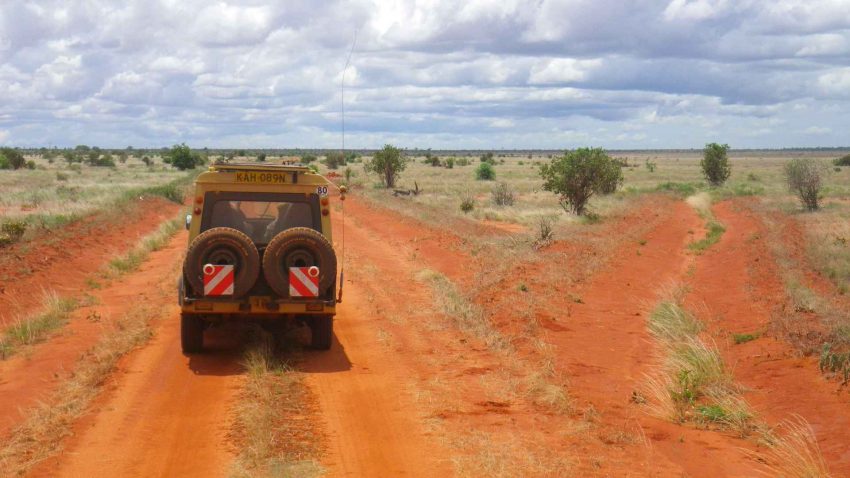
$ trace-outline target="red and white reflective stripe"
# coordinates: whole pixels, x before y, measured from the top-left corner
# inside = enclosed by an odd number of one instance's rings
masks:
[[[319,271],[318,267],[313,266],[311,267],[291,267],[289,270],[289,293],[290,297],[318,297],[319,293]]]
[[[204,296],[211,296],[234,295],[234,265],[217,265],[207,264],[203,267],[204,279]]]

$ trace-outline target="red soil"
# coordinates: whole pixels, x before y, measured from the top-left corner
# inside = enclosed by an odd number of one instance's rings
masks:
[[[816,358],[800,356],[789,343],[770,335],[771,315],[785,303],[784,287],[765,241],[765,228],[753,213],[735,202],[724,202],[714,207],[716,216],[728,229],[719,242],[697,259],[695,273],[689,281],[693,289],[688,301],[693,308],[701,311],[701,318],[710,325],[710,330],[723,350],[727,363],[733,367],[735,376],[748,390],[744,397],[768,422],[774,425],[796,414],[804,418],[813,428],[824,456],[832,472],[842,477],[850,473],[850,395],[835,382],[828,380],[819,372]],[[733,333],[759,333],[764,335],[755,340],[735,346],[731,339]],[[816,323],[800,326],[811,331],[820,327]],[[805,320],[816,321],[816,317],[810,316]]]
[[[152,232],[163,221],[176,215],[181,206],[160,198],[144,198],[127,207],[127,216],[106,218],[102,215],[87,217],[59,229],[45,233],[29,242],[15,245],[6,249],[0,249],[0,320],[0,326],[19,315],[32,312],[40,306],[43,299],[41,291],[55,290],[60,296],[76,296],[87,289],[85,279],[102,268],[112,257],[125,252],[138,242],[139,238]]]

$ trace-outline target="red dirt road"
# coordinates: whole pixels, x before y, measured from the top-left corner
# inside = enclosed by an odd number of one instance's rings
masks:
[[[723,349],[727,362],[734,365],[734,375],[748,390],[744,398],[773,425],[799,414],[813,427],[826,461],[835,476],[850,476],[850,394],[836,382],[827,379],[819,372],[816,357],[801,357],[790,345],[769,333],[771,315],[784,301],[784,287],[764,239],[767,235],[758,218],[739,202],[724,202],[714,208],[716,217],[726,226],[727,231],[718,243],[697,259],[695,274],[689,281],[693,289],[690,300],[694,309],[702,311],[702,318]],[[763,335],[750,342],[735,345],[730,338],[733,333],[754,333]]]

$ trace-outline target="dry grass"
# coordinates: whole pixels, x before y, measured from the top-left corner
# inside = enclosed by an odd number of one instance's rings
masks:
[[[802,417],[797,416],[779,425],[776,430],[766,433],[764,438],[769,448],[766,468],[763,473],[767,476],[782,478],[828,478],[832,476],[823,458],[812,428]]]
[[[651,413],[659,417],[679,422],[692,422],[704,424],[711,424],[735,431],[742,436],[748,435],[754,428],[754,414],[739,394],[740,387],[735,384],[715,344],[704,340],[699,335],[703,325],[691,314],[680,305],[682,290],[670,289],[665,292],[665,297],[649,317],[648,327],[651,333],[658,341],[661,347],[660,370],[655,374],[646,377],[643,395],[649,398],[648,407]]]
[[[311,414],[309,392],[303,382],[301,375],[275,353],[274,342],[269,334],[257,328],[253,342],[244,353],[243,365],[247,373],[246,381],[236,408],[236,422],[234,426],[234,434],[239,440],[239,454],[232,466],[230,475],[234,477],[306,478],[323,475],[324,471],[316,459],[320,442],[310,423],[303,418]]]
[[[109,212],[118,209],[121,205],[141,196],[160,196],[179,202],[183,187],[191,181],[193,173],[181,172],[161,165],[151,168],[144,166],[140,161],[133,159],[114,168],[106,168],[75,165],[73,170],[61,159],[52,164],[40,158],[32,158],[39,166],[34,170],[0,170],[0,188],[4,193],[0,198],[0,222],[22,222],[28,225],[25,240],[35,235],[38,229],[51,229],[99,211]]]
[[[455,285],[447,278],[438,272],[426,269],[420,272],[417,278],[430,286],[441,312],[457,327],[463,332],[484,341],[493,350],[505,350],[511,347],[508,339],[501,334],[486,315],[481,308],[472,303],[469,299],[462,295]]]
[[[41,312],[33,316],[18,319],[5,329],[0,340],[0,359],[5,359],[12,355],[20,347],[37,343],[47,338],[51,333],[65,324],[72,311],[77,308],[79,302],[70,298],[63,298],[53,291],[43,291],[43,306]]]
[[[151,322],[163,312],[142,304],[139,308],[112,323],[110,328],[93,348],[86,352],[76,365],[70,377],[62,383],[49,399],[29,411],[25,422],[13,430],[11,437],[0,450],[0,470],[11,476],[20,476],[45,459],[60,452],[62,439],[70,435],[73,422],[83,414],[100,391],[106,378],[114,369],[119,358],[136,347],[148,341],[151,335]]]
[[[150,254],[165,247],[174,235],[181,230],[185,216],[185,211],[181,211],[176,217],[170,220],[163,222],[156,231],[142,238],[136,246],[124,255],[112,259],[107,265],[106,269],[102,275],[105,278],[115,278],[138,269],[140,265],[146,261]]]

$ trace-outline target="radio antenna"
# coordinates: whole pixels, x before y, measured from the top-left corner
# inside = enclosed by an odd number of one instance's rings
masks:
[[[351,48],[341,75],[341,83],[340,87],[341,91],[340,99],[341,113],[341,152],[343,160],[343,164],[345,164],[345,116],[344,97],[345,77],[356,43],[358,30],[355,30]],[[337,302],[342,302],[344,281],[345,251],[345,224],[344,201],[344,194],[341,190],[340,195],[341,199],[340,204],[342,219],[342,257],[340,269],[339,286],[339,292]]]

